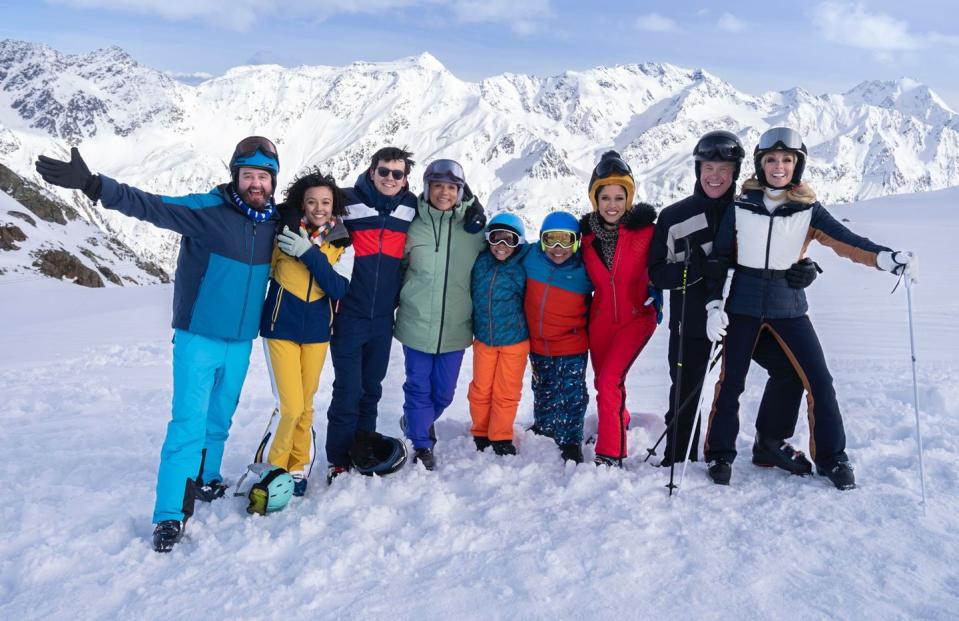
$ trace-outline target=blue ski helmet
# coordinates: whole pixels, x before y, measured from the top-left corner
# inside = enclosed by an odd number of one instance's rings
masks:
[[[572,249],[574,255],[579,248],[580,242],[580,231],[579,222],[573,214],[563,211],[556,211],[548,214],[545,218],[540,229],[540,236],[549,231],[568,231],[572,232],[578,237]]]
[[[253,484],[248,494],[250,502],[246,511],[251,514],[255,513],[264,515],[282,510],[288,503],[292,496],[294,484],[293,477],[285,470],[274,465],[257,463],[250,465],[249,470],[260,479]]]
[[[274,193],[276,188],[276,179],[279,172],[279,162],[277,150],[273,142],[266,138],[259,136],[250,136],[240,141],[236,146],[229,165],[231,176],[234,186],[238,186],[238,172],[241,167],[245,167],[261,169],[270,173]]]
[[[500,212],[491,218],[486,227],[486,232],[491,232],[497,230],[507,230],[515,233],[520,236],[520,242],[525,241],[525,226],[521,218],[510,212]]]

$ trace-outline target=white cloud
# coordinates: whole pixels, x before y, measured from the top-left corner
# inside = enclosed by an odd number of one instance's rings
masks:
[[[323,20],[338,14],[382,14],[389,11],[408,8],[421,10],[435,8],[454,17],[459,23],[506,23],[515,33],[524,34],[536,30],[541,20],[554,17],[549,0],[531,0],[524,2],[501,0],[298,0],[291,3],[278,0],[47,0],[47,2],[85,9],[104,9],[151,15],[174,21],[202,20],[221,27],[243,32],[255,27],[260,20],[274,20],[278,15]]]
[[[673,32],[679,30],[675,21],[669,18],[660,15],[656,13],[651,13],[640,17],[636,20],[636,26],[641,30],[653,32]]]
[[[740,19],[730,13],[725,13],[719,18],[718,25],[719,29],[731,33],[737,33],[745,31],[747,27],[747,23]]]
[[[826,39],[848,46],[888,53],[892,52],[913,50],[926,46],[926,41],[910,32],[908,23],[894,18],[884,13],[867,11],[865,4],[842,2],[822,2],[813,9],[813,21]]]

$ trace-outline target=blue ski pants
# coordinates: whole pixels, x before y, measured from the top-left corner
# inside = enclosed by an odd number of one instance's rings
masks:
[[[584,419],[589,400],[586,378],[587,353],[559,356],[547,356],[534,353],[530,353],[532,372],[531,382],[534,398],[534,426],[543,434],[554,439],[558,445],[569,444],[581,444],[583,440]]]
[[[192,507],[192,487],[195,482],[222,480],[220,469],[224,447],[248,368],[252,344],[252,340],[233,341],[203,336],[179,329],[174,334],[172,419],[168,424],[159,466],[153,522],[184,519],[184,507]]]
[[[440,354],[433,354],[422,352],[404,345],[406,380],[403,386],[404,394],[404,415],[406,419],[406,434],[415,448],[432,448],[433,442],[429,436],[429,429],[452,402],[465,350],[456,351]]]

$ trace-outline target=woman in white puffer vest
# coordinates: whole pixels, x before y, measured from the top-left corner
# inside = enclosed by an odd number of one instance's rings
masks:
[[[743,184],[743,192],[722,220],[710,259],[735,269],[728,300],[723,308],[722,282],[714,282],[707,306],[707,334],[712,341],[723,339],[723,370],[711,412],[705,448],[711,478],[718,484],[729,484],[739,425],[738,410],[753,347],[762,330],[770,331],[792,362],[806,389],[810,430],[810,453],[819,474],[827,476],[838,489],[855,488],[855,478],[845,451],[845,436],[842,418],[821,345],[808,315],[804,289],[791,289],[785,277],[786,270],[805,255],[806,248],[813,239],[856,262],[917,280],[916,256],[909,252],[896,252],[853,233],[833,218],[819,202],[810,186],[801,181],[808,151],[797,131],[787,128],[772,128],[762,135],[754,152],[756,174]]]

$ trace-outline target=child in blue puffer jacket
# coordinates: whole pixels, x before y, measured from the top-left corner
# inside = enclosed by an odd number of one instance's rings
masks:
[[[471,430],[477,450],[482,451],[491,445],[496,455],[514,455],[516,451],[513,441],[513,426],[521,394],[529,349],[529,333],[524,310],[526,276],[522,260],[528,248],[524,245],[525,228],[521,219],[513,214],[503,212],[492,218],[486,228],[485,235],[489,250],[478,255],[471,272],[471,296],[473,308],[473,379],[469,386],[468,397],[473,424]]]

